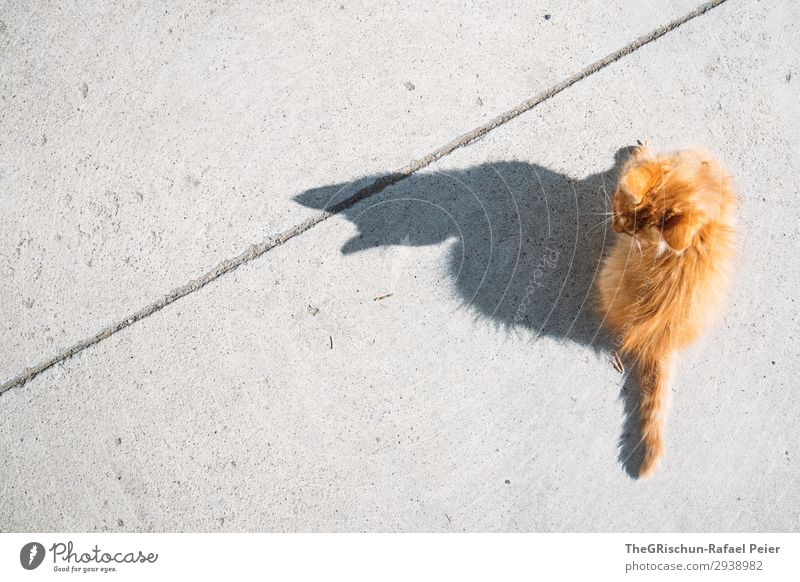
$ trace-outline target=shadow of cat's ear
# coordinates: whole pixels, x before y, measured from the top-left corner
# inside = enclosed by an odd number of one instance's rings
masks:
[[[348,182],[344,182],[316,188],[312,188],[294,196],[292,200],[306,207],[321,210],[326,210],[331,208],[347,199],[363,189],[375,183],[379,180],[386,177],[382,175],[371,175]]]
[[[322,210],[333,205],[338,201],[342,199],[340,195],[341,191],[347,187],[346,183],[310,189],[294,196],[293,200],[298,203],[306,207]]]

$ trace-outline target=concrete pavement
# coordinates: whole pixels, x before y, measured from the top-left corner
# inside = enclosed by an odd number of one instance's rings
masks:
[[[166,8],[145,2],[113,7],[64,6],[56,13],[41,5],[4,7],[0,91],[4,99],[0,121],[3,198],[0,202],[0,319],[3,323],[4,350],[0,351],[0,384],[56,354],[212,268],[221,261],[309,217],[308,210],[290,201],[296,193],[326,183],[392,171],[495,115],[696,5],[672,0],[658,2],[657,9],[629,5],[604,8],[572,1],[551,14],[542,6],[521,1],[498,12],[486,4],[471,8],[458,1],[410,6],[351,2],[277,4],[248,2],[213,8],[207,2],[183,1]]]

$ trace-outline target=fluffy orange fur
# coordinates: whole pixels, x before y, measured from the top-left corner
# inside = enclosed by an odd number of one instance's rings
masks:
[[[654,470],[664,450],[664,420],[670,367],[675,352],[687,346],[709,327],[720,311],[727,293],[736,246],[735,228],[737,201],[730,178],[721,165],[711,154],[700,150],[685,150],[659,155],[646,146],[639,146],[622,169],[612,203],[612,226],[619,235],[613,250],[604,261],[598,283],[599,307],[604,321],[615,333],[619,352],[636,362],[640,384],[639,423],[644,455],[638,472],[641,478]]]

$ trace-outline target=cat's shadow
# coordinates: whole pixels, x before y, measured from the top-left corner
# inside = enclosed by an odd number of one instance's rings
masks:
[[[535,335],[546,335],[562,341],[572,341],[606,353],[614,349],[612,338],[603,330],[595,310],[594,280],[599,274],[602,255],[611,248],[614,238],[606,219],[618,172],[632,150],[624,147],[617,152],[611,169],[577,180],[538,165],[515,161],[485,163],[456,171],[419,173],[400,179],[396,176],[367,176],[349,183],[335,184],[305,191],[294,198],[298,203],[317,210],[336,210],[355,224],[359,233],[344,244],[340,251],[346,255],[381,246],[420,246],[437,244],[450,239],[449,273],[454,291],[471,309],[503,326],[521,328]],[[620,442],[620,460],[629,475],[636,476],[640,457],[637,453],[638,433],[635,419],[638,393],[633,382],[627,381],[621,391],[626,417]],[[353,196],[361,201],[351,205]]]

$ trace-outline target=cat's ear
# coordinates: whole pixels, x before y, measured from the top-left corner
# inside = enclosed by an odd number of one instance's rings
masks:
[[[640,160],[647,157],[651,157],[653,153],[651,149],[647,140],[641,141],[637,139],[637,145],[632,147],[632,156],[634,160]]]
[[[633,165],[623,177],[620,184],[622,190],[631,201],[638,204],[651,189],[658,183],[660,176],[657,166],[647,163]]]
[[[681,253],[689,247],[696,231],[687,215],[675,215],[666,220],[663,224],[661,231],[662,238],[672,250]]]

